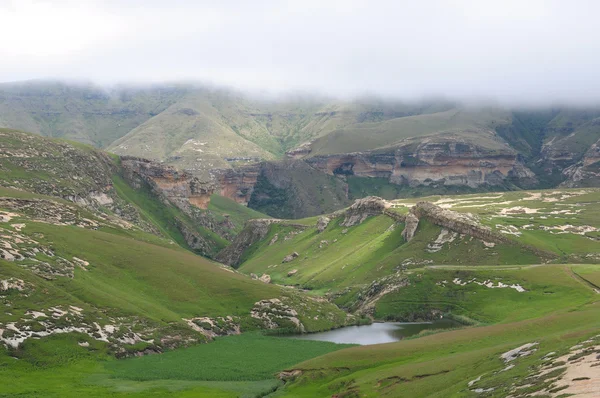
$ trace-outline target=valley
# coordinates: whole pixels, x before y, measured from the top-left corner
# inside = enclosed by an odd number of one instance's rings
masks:
[[[336,101],[320,98],[261,101],[231,91],[185,86],[102,92],[92,87],[32,83],[1,86],[0,128],[0,396],[339,397],[461,397],[592,396],[598,389],[600,262],[600,190],[597,183],[597,111],[566,109],[520,111],[496,108],[471,109],[444,100],[411,104],[370,100]],[[344,334],[365,329],[372,339],[342,339]]]

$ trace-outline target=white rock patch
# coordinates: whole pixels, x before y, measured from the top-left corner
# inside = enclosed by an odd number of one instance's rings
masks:
[[[538,345],[538,342],[528,343],[514,349],[506,352],[499,357],[506,363],[510,362],[518,358],[530,355],[536,351],[537,351],[537,348],[533,348]]]
[[[452,282],[457,285],[461,286],[465,286],[468,284],[474,283],[480,286],[484,286],[491,289],[498,288],[510,288],[515,290],[520,293],[527,291],[520,285],[518,284],[513,284],[509,285],[499,281],[496,285],[492,280],[488,280],[481,282],[478,281],[474,278],[468,281],[463,281],[459,278],[454,278]],[[439,284],[444,286],[446,282],[445,280]]]
[[[515,206],[517,207],[505,208],[500,211],[501,216],[502,215],[517,214],[534,214],[538,213],[539,209],[536,209],[519,206]]]
[[[441,231],[439,235],[434,242],[429,243],[426,250],[431,253],[437,252],[442,249],[444,244],[453,242],[458,235],[456,232],[452,232],[444,228]]]
[[[600,231],[599,229],[591,226],[586,225],[582,226],[577,226],[566,224],[567,225],[553,226],[540,226],[540,228],[553,234],[564,234],[568,233],[580,235],[584,235],[587,233]]]

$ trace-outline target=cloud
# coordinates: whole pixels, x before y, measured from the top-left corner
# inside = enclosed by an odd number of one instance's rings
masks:
[[[440,95],[462,98],[489,98],[507,102],[600,102],[600,35],[595,27],[600,4],[595,1],[530,0],[526,1],[448,0],[401,1],[331,0],[275,1],[265,0],[185,1],[95,0],[68,1],[0,0],[0,57],[0,80],[9,81],[37,78],[65,78],[88,79],[102,83],[190,80],[208,81],[244,89],[276,92],[299,90],[338,95],[375,94],[384,96],[409,97]]]

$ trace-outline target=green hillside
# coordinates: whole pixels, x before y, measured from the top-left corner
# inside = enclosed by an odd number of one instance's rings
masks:
[[[599,131],[597,108],[510,109],[469,107],[449,101],[405,102],[372,98],[345,100],[311,96],[255,97],[231,90],[188,85],[102,88],[51,82],[0,84],[0,130],[0,353],[0,397],[331,397],[541,397],[595,396],[599,390],[600,190],[596,185]],[[344,333],[378,329],[380,322],[428,323],[421,332],[392,343],[359,346],[308,340],[295,334],[318,332]],[[217,192],[248,201],[248,208]],[[437,319],[451,327],[436,330]],[[526,186],[551,188],[539,190],[519,190]],[[150,157],[153,161],[123,155]]]
[[[186,92],[187,88],[177,86],[147,87],[143,88],[124,87],[114,90],[106,90],[90,84],[70,84],[52,81],[30,81],[17,83],[0,83],[0,126],[27,131],[51,137],[70,139],[103,148],[153,116],[160,113],[177,100]]]
[[[469,397],[473,396],[504,397],[509,395],[523,397],[536,392],[557,397],[557,392],[578,394],[578,381],[575,376],[564,377],[583,355],[593,355],[598,345],[598,312],[597,293],[571,277],[569,269],[562,266],[542,266],[540,267],[508,270],[466,271],[427,271],[428,277],[444,281],[450,272],[465,277],[488,278],[491,272],[496,280],[516,279],[529,288],[528,292],[519,293],[511,289],[476,289],[462,293],[478,297],[470,303],[462,301],[466,309],[493,315],[494,324],[438,333],[396,343],[351,348],[330,354],[293,366],[303,374],[293,383],[285,387],[287,396],[302,397],[328,396],[334,394],[341,396],[390,397]],[[530,354],[509,362],[501,359],[501,354],[530,343],[534,348]],[[572,266],[574,272],[590,268],[586,266]],[[553,294],[561,296],[555,300],[547,297]],[[420,288],[420,282],[415,282],[415,289]],[[592,367],[587,374],[595,374]]]

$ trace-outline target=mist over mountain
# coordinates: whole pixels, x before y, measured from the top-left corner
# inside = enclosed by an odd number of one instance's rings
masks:
[[[597,73],[600,61],[595,19],[600,9],[598,2],[583,0],[567,2],[555,0],[509,1],[428,0],[416,3],[388,1],[258,1],[194,2],[179,0],[172,2],[152,1],[141,4],[136,0],[75,2],[71,0],[41,2],[11,1],[0,3],[1,34],[12,39],[0,43],[0,81],[15,81],[43,78],[77,79],[105,83],[156,83],[186,80],[208,82],[257,92],[280,93],[297,90],[335,96],[353,96],[367,94],[408,99],[440,95],[463,100],[487,99],[505,104],[548,105],[556,103],[583,104],[597,103],[600,99],[600,83]]]
[[[0,0],[0,397],[60,397],[353,398],[364,397],[599,397],[600,391],[600,35],[597,28],[600,2],[592,0],[279,0]]]

